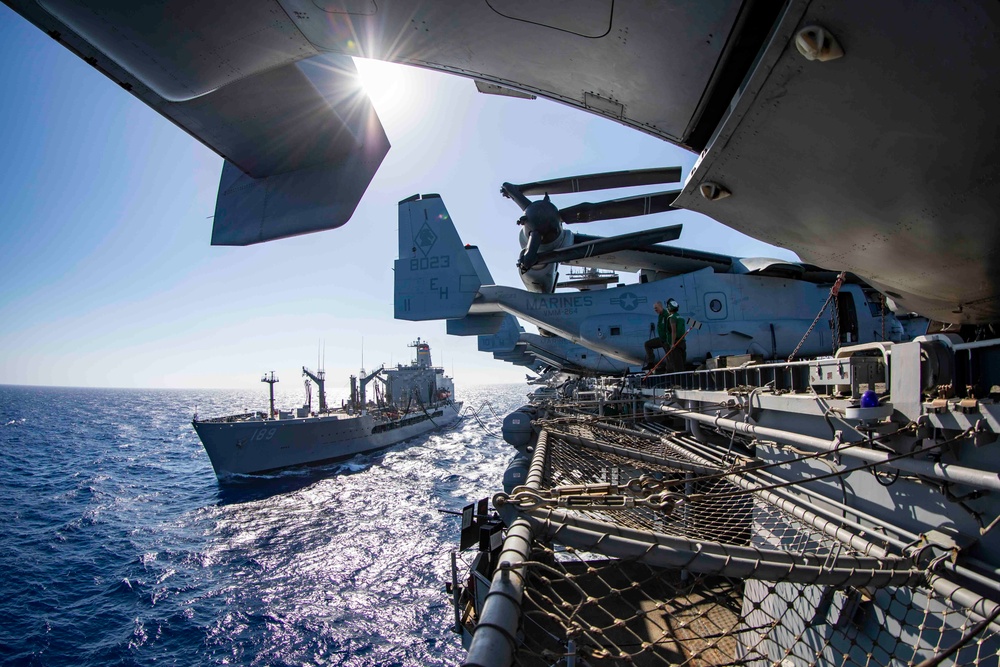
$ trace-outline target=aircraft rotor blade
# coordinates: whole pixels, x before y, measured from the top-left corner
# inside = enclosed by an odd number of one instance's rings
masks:
[[[535,260],[536,264],[546,264],[552,262],[564,262],[602,255],[620,251],[646,247],[659,243],[678,239],[683,226],[678,224],[669,226],[606,238],[600,238],[576,244],[559,249],[538,254]]]
[[[522,211],[525,211],[532,202],[524,196],[520,189],[520,186],[506,182],[501,185],[501,194],[506,198],[512,199],[520,207]]]
[[[589,222],[638,216],[677,210],[672,204],[681,190],[670,191],[643,195],[596,203],[587,202],[560,209],[560,216],[564,222],[568,224]]]
[[[561,178],[513,186],[523,195],[555,195],[600,190],[681,182],[681,167],[664,167],[650,169],[610,172]]]

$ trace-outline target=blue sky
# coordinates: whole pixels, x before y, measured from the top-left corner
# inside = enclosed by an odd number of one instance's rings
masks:
[[[415,193],[440,192],[465,242],[479,245],[498,283],[520,285],[515,266],[519,209],[498,195],[502,181],[523,182],[584,173],[675,165],[690,169],[696,156],[620,125],[546,100],[530,101],[478,94],[471,80],[410,68],[359,60],[358,67],[393,146],[349,224],[335,230],[243,248],[211,247],[209,241],[222,159],[5,7],[0,5],[0,225],[0,383],[124,387],[257,387],[262,372],[272,370],[297,386],[301,365],[316,366],[318,341],[325,341],[325,359],[331,388],[339,386],[364,361],[367,366],[410,361],[407,344],[419,336],[431,343],[435,362],[454,372],[458,384],[521,381],[525,372],[477,351],[475,338],[446,337],[444,322],[396,322],[392,317],[392,263],[396,255],[396,202]],[[583,231],[601,236],[683,221],[685,228],[678,245],[735,254],[793,257],[728,229],[696,213],[677,213],[589,225]],[[557,201],[560,206],[596,197],[590,194]],[[630,195],[624,190],[608,193],[608,198]]]

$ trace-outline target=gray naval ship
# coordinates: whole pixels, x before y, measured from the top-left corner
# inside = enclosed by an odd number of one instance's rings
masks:
[[[270,408],[267,413],[255,412],[205,419],[194,418],[192,423],[202,442],[218,477],[224,479],[234,475],[254,475],[297,466],[325,464],[361,453],[385,448],[453,423],[459,416],[463,404],[454,400],[453,380],[445,375],[443,369],[432,365],[430,346],[419,339],[409,346],[415,348],[415,358],[411,364],[389,368],[381,367],[371,373],[351,377],[351,398],[340,407],[330,408],[326,401],[324,371],[313,373],[304,367],[302,372],[318,385],[319,409],[313,412],[307,383],[307,405],[292,411],[276,410],[274,406],[274,383],[278,381],[273,372],[262,379],[270,388]],[[375,381],[375,400],[369,400],[367,386]]]

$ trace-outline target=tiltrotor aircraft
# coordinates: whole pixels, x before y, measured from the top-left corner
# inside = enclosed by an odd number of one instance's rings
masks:
[[[448,332],[457,335],[494,334],[503,323],[503,314],[515,315],[555,335],[626,364],[638,365],[644,362],[644,342],[651,337],[655,301],[678,300],[681,315],[704,324],[687,335],[687,360],[695,364],[709,357],[751,354],[767,359],[785,358],[796,349],[801,356],[830,353],[835,344],[876,341],[904,339],[903,327],[892,313],[886,311],[877,292],[857,284],[846,284],[820,324],[809,330],[831,295],[831,284],[800,279],[805,273],[822,274],[818,269],[786,262],[765,262],[755,269],[755,261],[660,246],[621,248],[615,252],[654,255],[662,253],[663,265],[644,274],[655,280],[609,288],[574,292],[542,293],[495,285],[476,246],[464,246],[440,195],[416,195],[399,203],[399,258],[395,263],[395,318],[409,320],[448,319]],[[688,270],[667,275],[666,264],[682,261]],[[619,239],[597,239],[596,247],[613,248]],[[613,254],[592,256],[587,259],[592,265]]]

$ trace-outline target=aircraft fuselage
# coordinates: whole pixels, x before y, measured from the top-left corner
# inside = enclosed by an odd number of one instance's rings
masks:
[[[782,278],[714,273],[711,268],[651,283],[626,285],[609,289],[569,293],[539,294],[505,286],[481,286],[470,313],[505,311],[546,330],[605,355],[634,364],[643,363],[645,342],[653,336],[656,317],[653,307],[656,302],[674,298],[680,303],[679,315],[702,322],[702,328],[691,331],[686,337],[688,362],[698,362],[712,356],[752,353],[770,359],[787,357],[801,341],[830,294],[830,286]],[[860,287],[848,284],[826,310],[799,350],[799,355],[812,356],[833,353],[835,331],[842,343],[870,342],[883,339],[901,339],[903,329],[891,313],[882,314],[879,308],[874,308]]]

